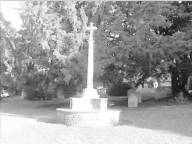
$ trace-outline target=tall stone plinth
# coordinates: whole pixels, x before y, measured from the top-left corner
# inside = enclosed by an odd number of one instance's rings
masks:
[[[95,110],[106,111],[107,109],[107,98],[70,98],[70,109],[73,110],[78,111],[76,110],[81,111],[88,111]]]
[[[97,90],[93,88],[85,88],[82,96],[84,98],[88,98],[91,99],[89,98],[97,99],[101,97],[99,96]]]

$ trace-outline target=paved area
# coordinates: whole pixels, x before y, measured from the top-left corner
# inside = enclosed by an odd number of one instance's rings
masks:
[[[31,102],[19,100],[14,101],[2,102],[0,112],[1,128],[0,143],[3,144],[118,144],[116,143],[123,144],[192,144],[192,126],[191,122],[192,118],[192,105],[176,106],[162,106],[152,107],[133,109],[128,109],[124,107],[117,107],[122,109],[121,124],[115,127],[82,128],[68,127],[60,123],[57,123],[56,120],[55,108],[53,105],[59,106],[59,104],[48,102],[47,101],[45,106],[44,102]]]

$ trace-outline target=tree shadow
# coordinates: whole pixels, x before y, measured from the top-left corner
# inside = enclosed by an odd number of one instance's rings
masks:
[[[187,104],[179,105],[172,105],[170,106],[165,103],[156,104],[152,102],[148,102],[140,104],[138,108],[128,108],[127,103],[123,102],[121,103],[117,103],[114,105],[109,107],[109,109],[116,109],[120,110],[119,124],[116,126],[133,126],[141,128],[145,128],[155,130],[162,131],[166,131],[192,137],[192,107],[191,103]],[[15,116],[34,119],[40,122],[48,123],[53,124],[64,124],[60,118],[57,114],[56,108],[69,108],[69,101],[57,101],[35,102],[19,100],[20,101],[16,101],[6,102],[2,102],[0,106],[0,114],[9,114]]]
[[[173,105],[169,105],[163,104],[158,105],[150,104],[152,105],[147,104],[146,106],[144,105],[139,106],[141,107],[135,108],[122,108],[120,114],[119,126],[128,125],[137,127],[141,128],[145,128],[155,130],[166,131],[192,137],[192,122],[191,124],[192,116],[192,106],[189,102],[188,104]]]
[[[1,115],[5,114],[7,115],[19,117],[28,118],[34,119],[41,122],[50,123],[55,123],[53,124],[61,123],[61,121],[57,115],[57,113],[56,109],[59,108],[69,108],[70,104],[69,105],[69,100],[62,100],[44,101],[31,101],[19,99],[14,99],[16,100],[5,100],[1,102],[0,107],[1,108],[0,111]]]

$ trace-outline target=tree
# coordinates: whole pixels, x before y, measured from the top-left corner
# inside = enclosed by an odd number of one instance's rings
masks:
[[[136,87],[145,81],[149,76],[159,77],[171,71],[173,80],[177,86],[173,86],[173,91],[178,87],[183,91],[186,80],[191,72],[189,68],[191,65],[191,15],[191,2],[130,2],[126,1],[118,2],[95,2],[38,2],[35,1],[31,2],[23,2],[23,9],[21,15],[23,22],[23,27],[19,32],[17,37],[6,36],[6,31],[3,32],[5,42],[10,47],[14,60],[13,66],[14,74],[22,77],[30,71],[35,74],[44,74],[43,84],[54,82],[64,85],[85,85],[87,66],[87,51],[88,47],[86,27],[92,20],[98,28],[94,36],[95,42],[95,69],[94,80],[101,81],[108,86],[112,84],[121,84],[125,78]]]
[[[33,64],[32,70],[42,72],[46,75],[44,80],[42,81],[42,85],[46,85],[43,87],[48,87],[49,83],[54,82],[60,85],[69,85],[73,83],[76,85],[82,84],[82,72],[78,69],[79,65],[76,64],[77,62],[76,58],[81,56],[79,50],[86,36],[85,32],[85,28],[87,20],[85,14],[84,9],[76,9],[76,2],[25,2],[23,6],[24,8],[21,17],[23,21],[23,26],[20,32],[22,37],[20,41],[24,44],[20,47],[23,47],[26,56],[24,61],[25,61],[26,68],[25,73],[29,73],[29,65]]]
[[[167,37],[163,40],[164,52],[167,58],[166,57],[166,62],[169,63],[169,71],[171,72],[172,76],[172,83],[173,95],[176,95],[181,92],[185,94],[186,96],[186,91],[185,87],[187,83],[187,80],[190,75],[192,71],[191,62],[191,57],[192,47],[191,49],[192,43],[191,38],[192,32],[190,27],[192,26],[191,18],[192,8],[192,3],[190,2],[184,2],[180,3],[176,2],[173,2],[172,5],[176,7],[175,8],[174,12],[169,14],[168,17],[171,22],[172,20],[172,25],[169,27],[165,29],[161,29],[161,33]]]
[[[15,43],[15,39],[17,36],[16,30],[13,28],[11,26],[9,22],[5,20],[1,12],[0,13],[0,27],[1,31],[0,40],[0,45],[1,49],[0,50],[0,84],[1,86],[0,91],[5,88],[9,90],[10,92],[11,90],[13,93],[16,88],[16,80],[13,74],[12,75],[15,60],[14,57],[14,52],[16,48]]]
[[[166,73],[170,72],[172,66],[174,65],[177,69],[181,69],[181,65],[187,69],[187,74],[185,74],[185,82],[182,82],[182,88],[186,84],[186,80],[190,72],[189,67],[191,59],[190,52],[191,54],[191,32],[190,28],[191,24],[191,3],[187,2],[177,3],[179,2],[102,2],[97,9],[96,14],[92,15],[91,19],[98,25],[98,30],[96,36],[96,55],[95,53],[96,61],[96,78],[101,77],[101,79],[110,83],[119,82],[123,82],[123,78],[127,78],[131,82],[135,83],[135,86],[137,86],[150,76],[154,76],[159,77]],[[178,61],[176,66],[174,61]]]
[[[137,78],[135,82],[137,84],[140,80],[143,80],[153,73],[156,69],[158,62],[161,58],[155,56],[159,54],[159,50],[157,49],[161,36],[155,33],[154,30],[156,27],[163,26],[167,26],[171,24],[166,17],[161,16],[162,9],[169,6],[170,7],[167,3],[163,3],[145,2],[137,3],[139,2],[107,2],[102,5],[101,6],[100,10],[102,17],[100,15],[100,22],[98,36],[97,35],[98,41],[96,45],[98,45],[98,51],[103,51],[102,55],[100,55],[96,56],[101,65],[100,68],[105,67],[104,65],[109,65],[113,64],[117,68],[119,69],[119,75],[125,75],[122,77],[127,77],[131,80]],[[155,60],[154,58],[160,58]],[[102,58],[102,62],[100,61]]]

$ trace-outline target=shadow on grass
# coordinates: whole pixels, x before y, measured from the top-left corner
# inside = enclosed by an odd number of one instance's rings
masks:
[[[60,121],[58,118],[56,109],[59,108],[69,108],[70,104],[68,99],[62,100],[64,99],[57,99],[49,101],[33,101],[25,100],[17,98],[11,98],[7,99],[4,99],[4,101],[1,101],[0,108],[0,113],[2,114],[6,114],[19,117],[30,118],[34,119],[41,122],[52,123],[60,123]]]
[[[120,126],[127,125],[135,126],[140,128],[144,128],[163,131],[166,131],[183,135],[192,137],[192,107],[191,102],[190,102],[183,104],[178,104],[170,103],[170,102],[166,100],[162,100],[158,101],[150,100],[152,101],[147,101],[143,103],[137,108],[123,108],[120,114],[120,119],[119,124]]]
[[[152,101],[142,103],[138,108],[127,108],[127,102],[119,102],[114,104],[113,106],[109,107],[109,109],[120,109],[121,111],[120,116],[120,120],[118,126],[135,126],[135,127],[151,129],[161,131],[166,131],[192,137],[192,107],[191,103],[184,105],[174,105],[170,106],[167,102],[159,102],[159,103]],[[31,118],[36,120],[40,122],[55,124],[62,124],[61,119],[57,115],[56,108],[69,108],[69,101],[63,101],[59,100],[53,101],[36,101],[14,100],[16,101],[2,102],[0,106],[0,113],[10,114],[10,115],[27,118]]]

